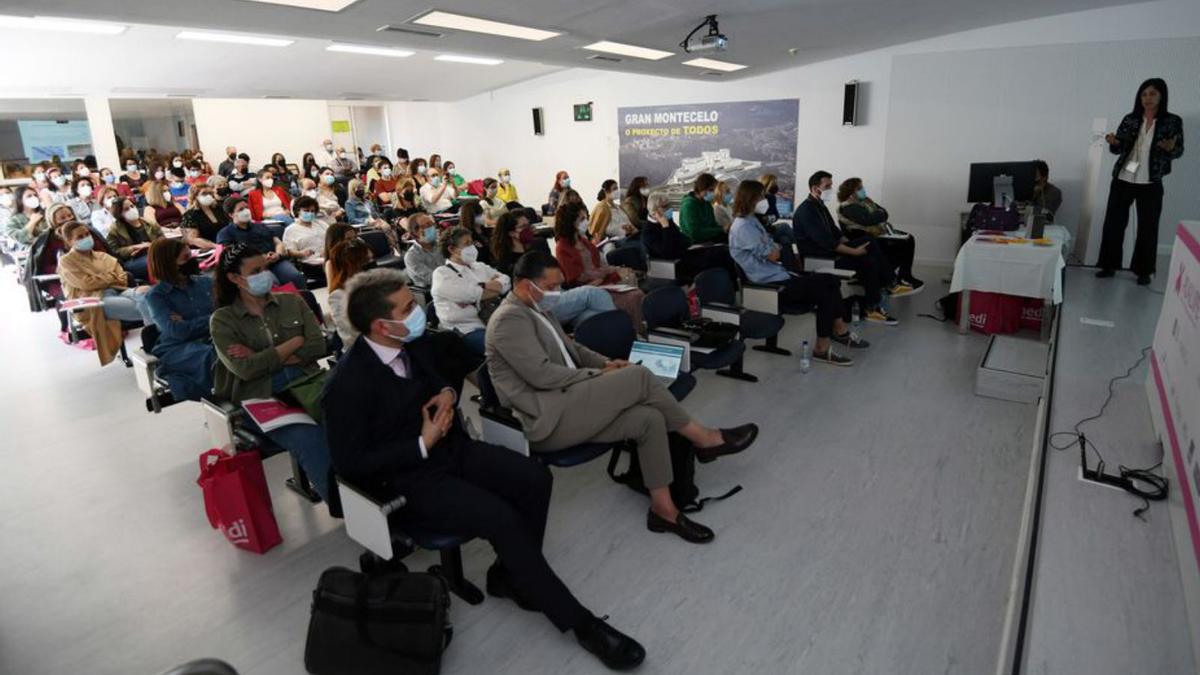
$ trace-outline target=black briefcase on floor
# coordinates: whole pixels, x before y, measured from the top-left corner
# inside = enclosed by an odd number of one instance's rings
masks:
[[[435,575],[398,570],[370,576],[341,567],[334,567],[323,571],[314,594],[305,652],[305,670],[315,675],[434,675],[439,672],[442,653],[452,637],[452,629],[448,618],[449,596],[444,582]]]

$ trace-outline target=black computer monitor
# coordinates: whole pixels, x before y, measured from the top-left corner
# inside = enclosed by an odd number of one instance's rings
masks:
[[[968,203],[991,203],[993,198],[994,177],[1002,175],[1012,176],[1014,197],[1015,201],[1030,201],[1033,196],[1035,170],[1033,161],[1022,162],[1001,162],[971,163],[970,169]]]

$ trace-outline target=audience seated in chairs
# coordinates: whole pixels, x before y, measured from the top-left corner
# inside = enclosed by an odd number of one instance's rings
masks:
[[[484,354],[485,334],[485,320],[481,313],[494,307],[511,288],[510,278],[484,263],[478,261],[478,249],[469,231],[459,226],[443,233],[439,244],[441,251],[447,262],[433,270],[431,285],[431,296],[442,328],[459,332],[470,348],[479,354]]]
[[[345,222],[352,225],[367,226],[378,226],[383,223],[379,216],[379,210],[374,201],[370,196],[362,181],[356,178],[349,181],[347,188],[347,199],[344,206],[345,213]],[[394,191],[382,193],[388,198],[383,202],[390,205],[395,198]],[[379,185],[380,181],[375,184]]]
[[[712,174],[702,173],[695,179],[692,190],[682,198],[679,213],[679,227],[693,244],[710,243],[724,243],[727,239],[727,234],[717,222],[713,207],[718,181]]]
[[[318,219],[318,206],[316,200],[306,196],[301,196],[296,199],[293,205],[296,215],[294,220],[284,231],[283,242],[289,256],[298,261],[320,256],[323,251],[328,227]]]
[[[507,202],[498,197],[499,185],[496,179],[488,177],[483,179],[482,183],[484,191],[483,195],[478,201],[478,205],[482,212],[482,225],[494,229],[501,215],[508,212]]]
[[[333,271],[330,263],[333,248],[340,242],[359,239],[357,229],[346,223],[335,223],[326,229],[325,239],[320,255],[325,260],[324,267],[325,278],[330,281]],[[373,254],[368,247],[368,255],[373,258]]]
[[[114,221],[106,238],[109,249],[121,263],[125,270],[131,273],[135,280],[149,280],[146,255],[152,243],[163,236],[161,228],[156,224],[140,218],[135,201],[125,197],[114,202],[113,211]]]
[[[714,191],[714,197],[712,203],[713,212],[717,223],[724,232],[728,233],[732,225],[733,216],[731,208],[734,200],[734,190],[728,182],[724,181],[718,181]]]
[[[307,289],[307,283],[303,274],[288,259],[288,252],[282,241],[273,235],[265,225],[254,222],[246,199],[241,197],[230,197],[225,200],[223,207],[232,222],[218,233],[217,243],[226,246],[236,243],[244,243],[254,247],[263,254],[268,266],[280,284],[292,283],[299,289]]]
[[[16,189],[14,200],[13,213],[8,223],[7,234],[12,240],[27,247],[32,245],[40,236],[51,228],[36,189],[30,186],[21,186]]]
[[[479,261],[489,264],[494,262],[488,242],[491,238],[484,232],[484,221],[483,210],[475,200],[467,200],[460,205],[458,226],[468,231],[477,249]]]
[[[215,368],[213,393],[238,405],[249,399],[270,398],[284,393],[290,385],[321,371],[318,360],[326,356],[326,341],[318,323],[304,299],[294,293],[271,293],[274,280],[267,255],[251,243],[235,243],[222,250],[214,286],[215,310],[211,316],[210,330],[218,361]],[[265,433],[268,437],[295,457],[321,497],[327,501],[330,487],[330,456],[322,425],[298,423],[287,425]],[[254,421],[247,416],[246,424],[255,429]]]
[[[171,228],[179,226],[182,219],[182,211],[175,202],[166,182],[154,180],[147,183],[143,189],[146,205],[142,215],[142,220],[162,228]]]
[[[630,222],[641,229],[640,225],[649,219],[648,206],[648,197],[650,193],[648,178],[644,176],[636,176],[631,180],[620,201],[620,207]]]
[[[471,440],[456,420],[456,395],[436,371],[425,328],[425,315],[398,271],[379,269],[359,274],[349,285],[347,304],[350,321],[363,335],[339,362],[326,386],[323,403],[335,468],[339,474],[384,501],[402,495],[408,500],[399,514],[406,526],[434,532],[458,533],[485,538],[497,552],[497,560],[487,571],[487,590],[490,596],[512,598],[521,608],[543,612],[561,632],[572,630],[580,644],[612,669],[631,669],[644,659],[643,647],[597,618],[574,597],[541,553],[553,479],[549,470],[533,460],[506,449]]]
[[[757,217],[766,213],[767,205],[763,185],[757,181],[747,180],[739,184],[734,204],[735,219],[730,232],[729,250],[736,263],[750,283],[782,286],[781,303],[785,306],[815,306],[817,337],[812,357],[819,362],[842,366],[852,366],[853,359],[836,352],[832,347],[831,340],[855,349],[867,348],[869,344],[850,331],[845,320],[845,306],[841,297],[840,280],[835,276],[824,274],[799,274],[789,271],[782,263],[782,252],[780,246],[774,243]]]
[[[339,183],[333,169],[326,167],[321,169],[320,177],[316,187],[316,195],[311,195],[317,200],[322,220],[329,224],[336,222],[343,221],[345,217],[344,206],[346,199],[346,195],[343,185]]]
[[[430,215],[421,212],[408,218],[408,230],[410,239],[415,243],[404,252],[405,270],[412,284],[426,288],[431,287],[433,271],[445,263],[445,259],[437,246],[438,236],[438,229]]]
[[[589,218],[588,233],[592,241],[606,254],[614,250],[628,248],[638,251],[642,260],[642,268],[645,269],[646,259],[645,250],[640,239],[640,220],[631,221],[623,210],[616,203],[618,199],[625,200],[620,195],[619,184],[610,178],[603,183],[597,195],[597,204]]]
[[[259,172],[257,185],[254,189],[244,192],[251,210],[253,221],[258,222],[269,220],[289,224],[293,223],[291,197],[282,185],[276,185],[275,172],[270,168],[264,168]]]
[[[334,245],[326,263],[329,270],[329,291],[328,302],[331,320],[344,346],[349,346],[359,335],[350,322],[345,309],[346,287],[350,279],[365,269],[371,260],[371,250],[361,239],[351,238]]]
[[[104,302],[101,307],[84,309],[78,312],[80,320],[94,341],[101,366],[110,363],[119,351],[125,337],[121,322],[149,322],[145,307],[145,294],[149,287],[130,288],[128,274],[113,256],[95,249],[97,242],[89,225],[71,219],[59,230],[70,249],[59,261],[58,270],[67,299],[100,298]]]
[[[563,276],[555,260],[540,252],[531,252],[522,257],[515,268],[516,286],[490,320],[487,335],[487,364],[501,404],[514,410],[522,422],[533,452],[553,452],[588,442],[637,441],[637,457],[652,501],[646,523],[652,532],[672,532],[692,543],[706,543],[715,537],[711,530],[684,517],[671,497],[672,467],[667,432],[677,432],[695,444],[697,457],[702,463],[744,450],[756,439],[758,429],[752,424],[729,430],[710,429],[693,420],[656,376],[647,369],[620,359],[609,360],[569,339],[553,315],[542,308],[547,297],[562,286]]]
[[[563,170],[556,173],[554,184],[548,195],[547,205],[548,213],[555,213],[561,205],[561,201],[566,191],[570,189],[571,185],[571,179],[567,171]]]
[[[776,219],[782,217],[778,210],[777,199],[779,188],[777,177],[774,173],[765,173],[758,180],[765,188],[768,205],[767,213],[763,214],[767,219]],[[782,214],[785,216],[789,214]]]
[[[635,280],[633,271],[626,268],[615,268],[602,263],[600,253],[587,236],[588,219],[581,204],[569,202],[562,205],[555,214],[554,230],[556,239],[555,254],[566,284],[571,287],[588,285],[599,286]],[[614,290],[608,291],[616,307],[630,315],[636,329],[641,333],[642,321],[642,311],[641,306],[644,295],[640,289],[621,292]]]
[[[796,208],[793,220],[801,255],[834,258],[836,268],[853,270],[864,288],[865,318],[871,322],[896,325],[900,322],[885,312],[881,305],[883,289],[889,289],[895,296],[911,291],[911,287],[896,283],[890,264],[879,247],[866,237],[848,238],[833,218],[826,204],[833,201],[832,175],[824,171],[817,171],[808,179],[809,194]]]
[[[97,207],[94,198],[95,187],[90,177],[77,175],[69,184],[69,196],[65,202],[73,209],[76,220],[85,223],[90,223],[92,211]]]
[[[151,351],[159,360],[158,374],[168,381],[174,400],[198,400],[213,390],[213,370],[216,358],[210,335],[210,321],[213,305],[213,278],[200,272],[199,263],[186,243],[179,239],[160,239],[151,246],[148,256],[150,276],[158,281],[145,295],[146,312],[159,333]]]
[[[500,201],[506,204],[519,203],[520,200],[518,190],[511,178],[511,171],[507,168],[500,168],[497,173],[498,185],[496,196]]]
[[[219,203],[216,189],[204,182],[199,182],[192,185],[189,198],[189,205],[180,224],[184,234],[184,240],[192,247],[204,250],[209,250],[215,248],[218,235],[221,229],[230,224],[230,218]]]
[[[672,212],[668,207],[668,195],[664,192],[659,191],[651,194],[648,199],[648,218],[643,228],[642,239],[650,258],[676,261],[676,279],[687,284],[702,271],[713,268],[722,268],[734,276],[735,272],[728,248],[720,245],[693,246],[672,218]]]
[[[912,270],[915,253],[915,239],[911,234],[901,233],[892,229],[888,221],[889,213],[869,197],[860,178],[852,177],[839,184],[837,196],[839,204],[838,220],[846,236],[852,239],[866,237],[881,247],[885,256],[895,271],[897,280],[918,292],[925,283],[915,277]]]
[[[97,191],[96,200],[89,219],[92,227],[106,237],[116,220],[112,209],[121,197],[118,189],[111,185],[104,185]]]
[[[454,201],[457,197],[457,190],[452,183],[444,180],[440,169],[431,166],[428,171],[428,182],[419,189],[422,207],[429,213],[438,213],[452,209]]]

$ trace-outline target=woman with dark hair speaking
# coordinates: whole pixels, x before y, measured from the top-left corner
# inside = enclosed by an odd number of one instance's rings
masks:
[[[1138,285],[1148,285],[1155,270],[1158,233],[1163,197],[1162,178],[1171,172],[1171,162],[1183,155],[1184,139],[1181,117],[1168,112],[1168,89],[1164,79],[1154,78],[1141,83],[1135,100],[1133,110],[1123,118],[1116,132],[1107,134],[1105,138],[1112,153],[1119,156],[1114,168],[1103,228],[1103,236],[1097,265],[1100,269],[1096,276],[1102,278],[1112,277],[1122,267],[1124,234],[1128,223],[1130,205],[1137,204],[1137,232],[1130,268],[1136,276]]]

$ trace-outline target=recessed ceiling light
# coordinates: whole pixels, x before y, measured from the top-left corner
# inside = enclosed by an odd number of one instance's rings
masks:
[[[176,39],[229,43],[245,44],[258,46],[285,47],[295,43],[289,39],[230,33],[185,30],[175,35]]]
[[[6,15],[0,15],[0,27],[34,30],[97,34],[110,35],[119,35],[129,27],[121,24],[52,17],[25,17]]]
[[[541,41],[561,35],[562,33],[461,15],[438,11],[433,11],[411,21],[416,24],[481,33],[534,41]]]
[[[246,0],[252,2],[256,2],[268,4],[281,5],[332,12],[341,11],[358,0]]]
[[[326,51],[351,53],[402,58],[409,57],[416,52],[405,50],[362,45],[340,44],[335,43],[326,47]]]
[[[588,50],[610,53],[648,60],[659,60],[672,56],[672,52],[619,43],[610,41],[600,41],[583,47]]]
[[[741,70],[748,66],[706,58],[696,58],[688,61],[684,61],[683,65],[709,69],[724,72],[731,72]]]
[[[449,54],[443,54],[435,57],[435,60],[439,61],[491,66],[499,65],[504,62],[500,59]]]

